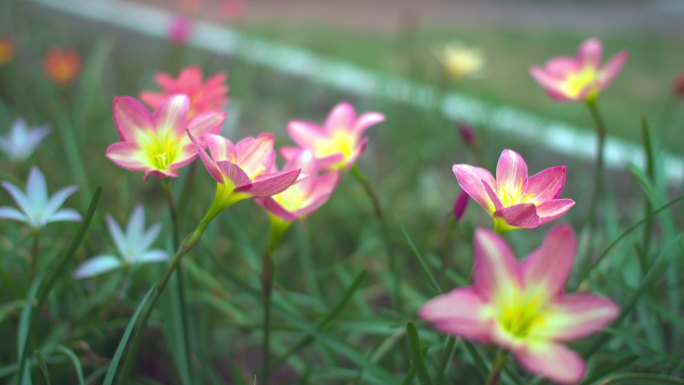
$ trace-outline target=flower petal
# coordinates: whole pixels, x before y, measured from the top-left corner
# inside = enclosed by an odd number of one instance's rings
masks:
[[[45,215],[49,216],[56,212],[63,204],[68,197],[78,190],[78,186],[72,185],[59,190],[55,194],[51,196],[45,208],[44,209]]]
[[[48,199],[48,194],[46,181],[42,172],[36,167],[32,167],[28,179],[26,187],[26,192],[28,200],[30,201],[33,207],[42,209],[47,203]]]
[[[11,207],[3,206],[5,207],[0,207],[0,218],[5,219],[9,219],[18,221],[23,222],[28,222],[29,220],[26,215],[21,212],[15,208]]]
[[[224,177],[229,179],[236,187],[245,186],[251,185],[251,181],[246,173],[238,166],[230,162],[226,161],[218,161],[217,164],[221,174]],[[220,184],[226,183],[222,178]]]
[[[205,167],[211,176],[216,182],[220,183],[224,183],[223,177],[216,160],[214,159],[220,159],[215,156],[213,158],[206,153],[204,149],[193,135],[188,130],[187,132],[192,142],[196,147],[198,153]],[[205,135],[204,138],[210,145],[210,149],[213,141],[228,140],[221,137],[213,135]]]
[[[488,170],[481,168],[463,164],[456,164],[451,168],[461,188],[482,207],[489,213],[493,212],[495,208],[494,202],[490,198],[486,190],[485,185],[495,185],[496,182],[491,174]]]
[[[431,299],[419,309],[418,313],[421,318],[429,322],[439,331],[483,343],[491,342],[490,332],[494,321],[487,314],[486,305],[476,290],[470,287],[453,290],[449,293]]]
[[[107,148],[105,156],[117,165],[125,169],[132,171],[145,171],[151,168],[149,161],[142,150],[135,144],[131,142],[119,142],[111,145]]]
[[[144,208],[142,204],[137,204],[127,224],[126,233],[126,238],[128,241],[129,245],[133,245],[137,246],[145,230],[145,225]]]
[[[325,132],[329,133],[339,129],[347,131],[351,129],[354,125],[354,122],[356,115],[354,108],[349,102],[341,102],[332,109],[327,118],[324,127]]]
[[[147,250],[154,242],[157,238],[161,230],[162,226],[160,223],[156,223],[150,227],[144,234],[140,239],[140,242],[138,246],[139,250]]]
[[[537,206],[537,214],[540,218],[540,224],[547,223],[556,219],[563,215],[572,208],[575,204],[574,200],[568,199],[556,199],[551,201],[545,202]]]
[[[524,195],[533,195],[531,199],[537,204],[539,204],[557,198],[563,189],[566,177],[566,166],[558,166],[546,169],[530,177],[525,188]]]
[[[509,226],[522,228],[525,229],[530,229],[538,227],[541,223],[541,221],[537,213],[537,207],[531,203],[522,203],[520,204],[516,204],[508,207],[497,209],[493,215],[496,218],[502,218]]]
[[[165,94],[146,91],[142,91],[139,95],[139,99],[149,107],[156,110],[166,97]]]
[[[137,257],[131,262],[136,263],[147,263],[158,262],[163,261],[168,259],[168,255],[162,250],[155,249],[145,253]]]
[[[522,286],[521,276],[518,270],[517,262],[513,253],[502,237],[487,229],[480,228],[475,231],[474,238],[474,285],[488,303],[490,300],[510,302]]]
[[[283,191],[298,179],[301,169],[297,169],[273,175],[271,175],[258,180],[253,183],[236,188],[234,192],[244,192],[256,197],[264,197],[273,195]]]
[[[609,325],[619,315],[619,307],[609,299],[600,296],[581,294],[574,294],[559,297],[547,307],[547,311],[542,320],[532,331],[531,338],[551,339],[557,341],[568,341],[582,338],[590,335]]]
[[[528,178],[528,171],[527,166],[523,158],[519,154],[514,151],[506,148],[501,154],[497,164],[496,173],[496,180],[499,184],[503,185],[509,194],[513,194],[518,191],[522,191],[523,187],[526,183]]]
[[[563,345],[549,342],[536,342],[525,346],[514,351],[515,356],[522,366],[531,372],[542,376],[560,384],[576,384],[584,377],[586,370],[586,365],[580,356]]]
[[[601,69],[599,74],[601,87],[605,87],[610,84],[615,77],[619,73],[623,66],[629,55],[627,51],[622,51],[609,60]]]
[[[577,53],[577,58],[582,67],[587,66],[594,68],[598,68],[600,64],[601,60],[602,52],[602,46],[599,40],[595,38],[591,38],[583,42],[580,46]]]
[[[268,197],[255,198],[255,202],[265,208],[269,212],[274,215],[286,221],[291,222],[295,221],[298,217],[284,208],[274,200],[271,196],[266,196]]]
[[[355,124],[351,126],[352,132],[356,133],[357,137],[363,134],[366,129],[374,125],[385,121],[385,117],[383,114],[375,112],[368,112],[360,115]]]
[[[195,116],[188,124],[188,129],[196,137],[201,139],[205,134],[219,134],[226,117],[226,113],[224,112],[219,113],[213,112],[206,112]]]
[[[524,261],[521,266],[521,270],[526,291],[529,290],[538,290],[543,293],[550,299],[563,292],[564,287],[573,265],[576,251],[576,238],[571,225],[560,225],[551,229],[546,235],[541,246],[532,252]]]
[[[256,138],[248,137],[238,142],[235,146],[236,159],[235,162],[252,180],[262,173],[270,170],[275,162],[275,155],[274,146],[275,140],[273,134],[269,133],[261,133]]]
[[[551,89],[560,92],[562,85],[562,80],[555,76],[553,76],[543,69],[538,67],[532,67],[530,70],[530,74],[534,80],[538,82],[541,86],[548,90]]]
[[[96,256],[86,261],[79,266],[74,274],[76,279],[80,279],[97,275],[121,267],[122,263],[117,257],[107,254]]]
[[[317,125],[308,122],[295,120],[296,121],[290,121],[287,126],[287,130],[290,136],[298,146],[308,148],[315,148],[317,143],[321,140],[325,140],[326,137],[322,129]]]
[[[189,99],[186,95],[176,94],[164,100],[157,109],[154,114],[155,127],[155,131],[164,132],[172,132],[176,136],[185,137],[186,133],[189,105]]]
[[[155,129],[151,114],[142,104],[132,97],[122,96],[124,97],[115,97],[113,103],[113,115],[116,128],[122,141],[134,141],[136,137],[136,133]]]
[[[47,223],[57,222],[62,221],[71,221],[78,222],[82,220],[81,215],[76,211],[72,209],[63,209],[58,211],[54,214],[47,218],[46,219]]]
[[[2,181],[0,184],[10,194],[17,205],[21,210],[29,216],[32,212],[32,203],[26,195],[16,186],[10,182]]]
[[[119,253],[125,256],[132,247],[132,245],[129,245],[128,238],[124,234],[121,228],[114,218],[110,215],[108,213],[105,217],[105,221],[109,232]]]

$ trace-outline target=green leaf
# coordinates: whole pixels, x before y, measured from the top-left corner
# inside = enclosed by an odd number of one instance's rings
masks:
[[[47,385],[51,385],[49,371],[45,362],[45,360],[42,354],[38,349],[34,353],[35,358],[36,356],[36,361],[39,368]]]
[[[433,385],[434,383],[430,375],[425,363],[417,329],[411,321],[406,324],[406,330],[409,352],[412,364],[422,385]]]
[[[601,383],[601,385],[684,385],[684,380],[678,378],[655,374],[624,374],[612,378],[606,381]]]
[[[85,385],[85,382],[81,364],[79,359],[77,355],[70,349],[63,345],[61,345],[56,348],[56,351],[60,353],[65,355],[71,361],[79,381],[79,385]]]

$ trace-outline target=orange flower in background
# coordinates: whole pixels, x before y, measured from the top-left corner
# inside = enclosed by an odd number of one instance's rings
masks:
[[[9,63],[15,56],[16,52],[16,48],[14,42],[10,37],[6,36],[0,36],[0,66]]]
[[[48,77],[57,84],[62,86],[67,85],[73,82],[79,74],[81,66],[81,60],[77,50],[71,47],[67,48],[54,47],[48,51],[44,58],[43,70]]]
[[[675,95],[679,97],[680,98],[684,99],[684,71],[681,71],[675,79],[673,88]]]
[[[223,110],[229,100],[226,96],[229,90],[225,82],[227,77],[226,73],[222,72],[217,73],[205,80],[202,71],[199,66],[191,66],[182,69],[177,78],[174,79],[171,75],[159,72],[155,76],[155,81],[162,91],[158,92],[146,91],[141,92],[139,98],[147,105],[151,108],[156,109],[162,102],[166,98],[173,95],[180,94],[187,95],[190,100],[189,118],[204,112],[218,112]]]

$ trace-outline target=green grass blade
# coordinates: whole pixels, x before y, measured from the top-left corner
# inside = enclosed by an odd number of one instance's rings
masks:
[[[436,279],[430,270],[425,260],[415,245],[404,226],[401,222],[397,216],[397,221],[401,228],[403,234],[407,242],[411,248],[414,254],[420,265],[423,272],[432,286],[435,294],[440,294],[443,292],[441,288]]]
[[[37,365],[39,368],[47,385],[51,385],[49,370],[48,370],[44,357],[40,351],[36,350],[34,353],[34,355],[36,359]]]
[[[684,385],[684,380],[678,378],[655,374],[624,374],[611,378],[600,385],[676,385]]]
[[[79,381],[78,384],[81,385],[85,385],[85,382],[82,367],[79,359],[77,355],[70,349],[63,345],[61,345],[56,348],[56,351],[64,355],[71,361]]]
[[[426,366],[422,350],[418,333],[416,326],[411,322],[406,323],[406,330],[409,352],[412,365],[415,369],[420,382],[423,385],[435,385]]]

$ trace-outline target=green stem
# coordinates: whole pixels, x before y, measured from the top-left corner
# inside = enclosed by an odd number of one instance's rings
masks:
[[[263,323],[262,364],[262,379],[260,382],[265,385],[269,384],[271,372],[270,363],[271,327],[271,322],[272,294],[275,275],[275,267],[273,261],[273,256],[284,234],[292,223],[283,220],[276,216],[270,215],[271,229],[271,237],[267,251],[262,258],[262,267],[261,280],[263,296]]]
[[[497,354],[490,370],[490,372],[486,380],[485,385],[497,385],[500,380],[500,376],[501,372],[504,367],[507,360],[507,353],[501,350]]]
[[[187,307],[187,301],[185,291],[185,279],[182,267],[182,261],[178,263],[176,276],[177,280],[177,294],[179,302],[179,308],[183,341],[185,352],[185,358],[189,372],[190,385],[192,384],[192,363],[191,354],[192,350],[190,345],[191,341],[189,334],[189,325]],[[169,209],[172,226],[172,237],[174,250],[178,250],[179,244],[179,225],[177,205],[174,198],[171,184],[168,178],[161,180],[162,187]]]
[[[220,211],[216,209],[210,209],[193,232],[188,235],[178,248],[170,264],[161,278],[158,282],[146,308],[142,316],[141,320],[132,337],[130,347],[128,353],[124,359],[122,368],[116,384],[120,385],[124,384],[131,369],[131,366],[140,344],[140,339],[152,312],[159,297],[163,292],[169,280],[185,255],[198,243],[207,226]]]
[[[597,140],[596,155],[596,164],[594,178],[594,187],[589,210],[589,218],[588,222],[591,230],[595,227],[597,218],[597,209],[601,193],[603,190],[604,168],[604,148],[606,133],[605,123],[600,113],[595,100],[591,100],[587,101],[587,105],[594,120],[596,125]]]
[[[393,288],[392,286],[393,295],[391,299],[397,311],[401,311],[401,280],[400,282],[397,262],[390,241],[388,228],[385,216],[384,216],[378,195],[368,180],[358,167],[355,164],[350,171],[351,175],[361,184],[370,200],[374,210],[374,214],[380,225],[381,235],[382,239],[388,259],[389,265],[393,280]]]
[[[32,280],[37,270],[38,262],[38,258],[40,246],[40,242],[41,230],[40,228],[33,230],[33,243],[30,256],[31,260],[31,267],[30,276]]]

